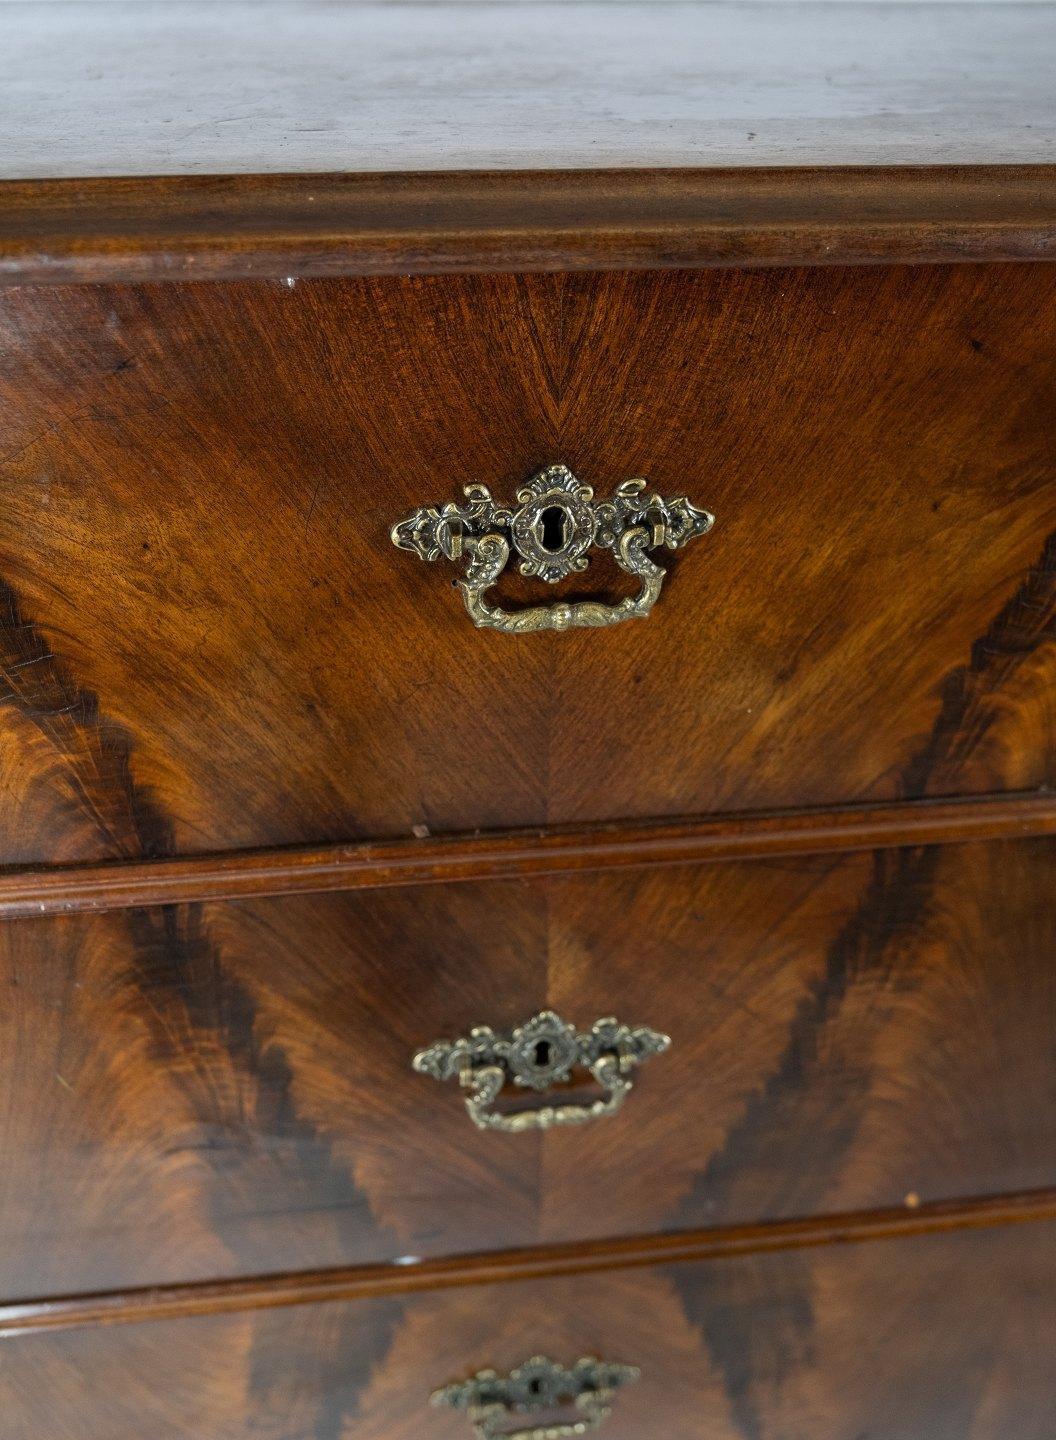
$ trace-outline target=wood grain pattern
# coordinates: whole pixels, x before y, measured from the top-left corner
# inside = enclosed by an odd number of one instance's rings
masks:
[[[502,1286],[518,1281],[766,1254],[771,1252],[897,1239],[954,1231],[1056,1220],[1056,1190],[942,1202],[921,1202],[895,1208],[717,1228],[548,1245],[541,1247],[416,1260],[415,1264],[383,1264],[284,1273],[114,1291],[0,1302],[0,1339],[35,1331],[145,1322],[359,1299],[374,1299],[462,1286]]]
[[[375,889],[685,864],[1044,836],[1056,833],[1056,795],[1041,793],[921,801],[725,816],[708,819],[567,827],[317,847],[286,847],[154,860],[7,869],[0,871],[0,918],[14,919],[256,896]]]
[[[0,174],[72,177],[0,183],[0,1095],[0,1412],[5,1440],[468,1440],[465,1419],[427,1410],[428,1391],[480,1367],[592,1352],[643,1367],[605,1430],[612,1440],[1049,1440],[1056,1397],[1056,914],[1053,910],[1056,650],[1056,269],[1056,181],[1049,142],[1056,7],[856,9],[624,6],[591,49],[568,43],[599,17],[592,8],[478,7],[479,48],[464,54],[459,7],[279,5],[146,8],[0,7],[0,103],[22,107]],[[393,551],[390,523],[481,480],[505,499],[540,465],[560,459],[603,493],[636,472],[717,512],[716,534],[672,561],[661,607],[647,626],[517,639],[472,631],[445,571]],[[618,1117],[574,1130],[508,1136],[474,1130],[457,1091],[411,1071],[417,1048],[483,1023],[510,1028],[548,1005],[583,1026],[608,1012],[671,1034]],[[610,599],[621,578],[598,564],[556,594]],[[530,581],[509,576],[506,603],[535,599]]]
[[[794,168],[382,174],[194,176],[54,181],[0,181],[0,285],[304,278],[349,275],[556,271],[1027,260],[1051,259],[1056,251],[1056,167],[1050,164],[823,167],[807,164]]]
[[[0,856],[7,864],[158,856],[263,845],[340,842],[431,833],[1052,787],[1056,489],[1052,484],[1056,269],[994,266],[394,280],[7,291],[0,313],[2,663]],[[662,489],[686,490],[720,516],[714,534],[674,559],[661,605],[648,623],[600,632],[518,638],[472,631],[444,570],[392,549],[392,519],[482,478],[504,495],[539,464],[560,456],[600,489],[639,471]],[[587,579],[599,591],[611,580],[598,563]]]
[[[0,1295],[29,1297],[749,1222],[1056,1187],[1056,996],[1052,842],[1041,840],[537,880],[336,896],[306,896],[8,923],[1,931],[0,1082],[17,1099],[0,1125]],[[457,1089],[411,1072],[415,1049],[478,1023],[513,1026],[549,1004],[580,1025],[607,1013],[669,1031],[672,1051],[650,1062],[618,1119],[540,1136],[481,1133],[470,1126]]]
[[[758,164],[931,163],[1049,159],[1056,111],[1050,79],[1056,62],[1056,25],[1050,5],[926,4],[895,10],[888,4],[574,4],[335,4],[272,0],[264,15],[254,3],[18,4],[0,6],[0,174],[13,176],[298,171]]]
[[[429,1409],[430,1390],[489,1365],[505,1371],[541,1350],[567,1363],[589,1352],[641,1366],[641,1380],[621,1393],[603,1433],[612,1440],[777,1440],[824,1435],[829,1440],[900,1440],[927,1435],[930,1440],[1049,1440],[1056,1385],[1051,1359],[1056,1337],[1056,1226],[1039,1224],[671,1266],[378,1299],[104,1328],[29,1333],[0,1341],[5,1430],[12,1440],[84,1440],[202,1440],[468,1440],[465,1417]]]

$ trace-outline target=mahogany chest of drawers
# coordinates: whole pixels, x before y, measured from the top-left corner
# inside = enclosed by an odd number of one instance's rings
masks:
[[[11,143],[0,160],[0,1407],[4,1440],[558,1440],[596,1430],[619,1440],[1051,1440],[1056,1384],[1056,202],[1053,6],[336,5],[3,6]]]

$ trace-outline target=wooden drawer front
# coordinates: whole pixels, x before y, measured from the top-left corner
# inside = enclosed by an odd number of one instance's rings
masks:
[[[7,291],[0,299],[0,659],[0,770],[4,776],[0,861],[120,856],[513,825],[1027,788],[1056,783],[1048,698],[1056,681],[1056,486],[1056,269],[1025,265],[433,278]],[[513,636],[473,630],[451,585],[458,571],[393,549],[388,527],[418,506],[458,498],[463,482],[484,481],[504,500],[541,465],[561,459],[601,494],[639,473],[665,494],[685,493],[719,517],[714,532],[664,561],[671,574],[651,619],[602,631]],[[574,582],[577,593],[606,594],[617,582],[601,559]],[[569,592],[514,577],[507,587],[523,599]]]
[[[1056,1185],[1056,922],[1051,905],[1056,845],[1041,840],[797,860],[337,896],[289,898],[8,923],[4,928],[0,1022],[0,1296],[44,1295],[698,1227]],[[480,1132],[469,1122],[458,1087],[411,1071],[417,1048],[481,1024],[514,1027],[548,1005],[582,1028],[605,1014],[670,1033],[671,1051],[648,1061],[621,1113],[580,1127],[522,1134]]]
[[[621,1390],[600,1433],[608,1440],[735,1440],[825,1436],[825,1440],[965,1440],[1049,1440],[1056,1395],[1056,1226],[1040,1223],[1001,1229],[930,1234],[878,1243],[750,1255],[706,1262],[280,1309],[9,1336],[0,1340],[0,1381],[8,1440],[144,1440],[315,1440],[473,1440],[465,1415],[429,1407],[430,1391],[490,1366],[504,1373],[540,1352],[566,1365],[588,1354],[635,1365],[641,1377]]]

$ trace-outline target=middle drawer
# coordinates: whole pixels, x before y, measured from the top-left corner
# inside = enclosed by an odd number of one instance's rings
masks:
[[[377,1261],[866,1208],[1056,1185],[1056,1054],[1052,1042],[1056,924],[1051,907],[1056,845],[1042,840],[843,856],[198,905],[9,923],[0,930],[0,1080],[4,1101],[0,1116],[0,1295],[27,1296]],[[483,1025],[507,1032],[548,1007],[583,1032],[602,1016],[667,1033],[672,1046],[639,1067],[620,1113],[574,1126],[514,1133],[475,1128],[458,1087],[412,1070],[415,1052]],[[537,1061],[554,1063],[554,1041],[543,1036]],[[582,1100],[578,1090],[539,1098]]]

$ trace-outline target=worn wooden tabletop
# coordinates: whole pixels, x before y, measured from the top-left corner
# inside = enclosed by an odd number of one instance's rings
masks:
[[[1056,157],[1056,5],[1045,3],[575,3],[297,3],[189,3],[0,4],[0,178],[226,173],[877,164],[1043,163]]]

